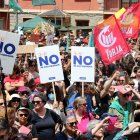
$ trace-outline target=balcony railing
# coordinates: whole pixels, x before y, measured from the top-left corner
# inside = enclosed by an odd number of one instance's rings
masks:
[[[104,11],[108,11],[110,12],[113,11],[111,12],[118,11],[121,7],[121,0],[104,0]]]

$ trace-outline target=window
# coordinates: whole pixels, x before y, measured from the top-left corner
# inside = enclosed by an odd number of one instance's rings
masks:
[[[0,19],[0,30],[3,30],[4,28],[4,20],[2,19]]]
[[[89,20],[76,20],[76,26],[89,26]]]
[[[0,0],[0,8],[4,8],[4,0]]]
[[[122,7],[127,8],[131,6],[131,5],[135,3],[140,2],[140,0],[122,0]]]

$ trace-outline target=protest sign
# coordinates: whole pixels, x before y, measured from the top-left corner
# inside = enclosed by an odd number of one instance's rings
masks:
[[[17,48],[19,44],[20,36],[19,34],[9,32],[5,31],[1,31],[0,29],[0,56],[1,64],[3,68],[3,73],[8,74],[12,74],[14,65],[17,52]]]
[[[35,52],[35,48],[39,46],[37,45],[19,45],[19,47],[17,49],[17,54],[21,54],[34,53]]]
[[[71,81],[76,82],[94,82],[95,72],[94,74],[95,65],[94,67],[95,63],[95,48],[93,47],[72,47],[71,54]]]
[[[57,81],[64,80],[63,72],[62,67],[59,51],[59,46],[57,45],[53,45],[55,46],[48,46],[40,48],[35,48],[35,52],[37,60],[38,66],[40,77],[41,83],[52,82]]]

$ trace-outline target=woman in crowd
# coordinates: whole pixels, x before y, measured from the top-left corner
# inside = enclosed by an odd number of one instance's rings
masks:
[[[58,97],[60,94],[58,86],[55,86],[56,98],[57,101],[54,100],[55,96],[54,95],[52,86],[50,86],[47,90],[47,101],[44,107],[55,111],[61,118],[63,120],[65,117],[63,103],[61,100],[61,97]]]
[[[18,133],[17,137],[25,138],[27,139],[28,137],[28,140],[38,140],[37,135],[36,127],[32,124],[31,123],[31,114],[30,110],[24,107],[22,107],[18,109],[16,118],[18,119],[16,120],[14,125],[19,131],[19,135]],[[30,132],[28,134],[24,135],[22,134],[24,133],[20,132],[20,127],[21,129],[23,125],[24,126],[30,130]]]
[[[4,78],[4,84],[5,88],[8,92],[10,95],[14,93],[15,93],[18,88],[19,87],[24,85],[24,81],[22,76],[20,74],[20,70],[18,66],[16,64],[13,69],[13,73],[10,75]]]
[[[29,88],[25,86],[20,86],[22,87],[19,87],[17,91],[20,96],[21,100],[21,106],[24,107],[29,108],[29,103],[28,102],[30,94],[29,89]]]
[[[36,60],[29,60],[28,63],[29,74],[28,77],[28,81],[32,79],[33,78],[34,79],[39,77],[39,75],[37,71],[36,72],[36,67],[37,65],[35,61]]]
[[[15,116],[16,112],[14,108],[10,107],[7,107],[7,114],[5,108],[1,109],[0,112],[0,118],[3,117],[1,118],[5,118],[5,120],[6,120],[8,124],[7,129],[8,127],[8,131],[6,135],[5,135],[3,140],[15,140],[16,136],[17,136],[18,132],[17,128],[16,128],[13,126],[15,121]],[[1,136],[1,132],[0,134]]]
[[[113,102],[112,103],[109,108],[109,113],[110,113],[114,114],[118,116],[119,122],[122,122],[123,126],[123,128],[125,128],[129,125],[128,124],[134,121],[135,112],[134,112],[136,108],[136,105],[133,101],[132,103],[129,99],[131,95],[132,97],[132,92],[139,100],[140,98],[140,97],[139,93],[135,91],[135,90],[131,88],[132,87],[128,85],[126,86],[116,87],[118,91],[118,97],[120,97]]]
[[[16,109],[14,110],[18,110],[19,106],[20,108],[21,103],[21,99],[19,95],[17,94],[12,94],[9,99],[8,107],[12,107]]]
[[[32,122],[36,127],[38,136],[38,140],[44,140],[45,137],[45,140],[55,140],[55,130],[56,124],[61,124],[61,120],[60,116],[55,113],[54,111],[44,108],[44,106],[46,102],[46,101],[45,97],[41,94],[37,95],[36,94],[33,98],[32,104],[33,102],[34,107],[32,115]]]
[[[87,131],[86,127],[89,122],[89,121],[94,119],[94,116],[90,113],[87,112],[87,101],[85,97],[78,97],[74,100],[74,104],[73,102],[75,110],[73,110],[73,112],[76,118],[77,122],[77,127],[80,132],[85,134]]]

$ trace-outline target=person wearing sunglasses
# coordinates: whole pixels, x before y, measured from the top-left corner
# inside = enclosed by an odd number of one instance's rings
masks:
[[[19,95],[17,94],[12,94],[9,99],[8,107],[12,107],[16,109],[17,111],[20,106],[21,104],[21,99]]]
[[[88,131],[87,130],[86,127],[89,122],[89,121],[94,119],[94,116],[90,113],[87,112],[87,101],[86,97],[80,97],[82,96],[78,97],[77,97],[74,101],[73,105],[75,109],[74,111],[73,109],[73,112],[75,115],[77,122],[77,127],[80,132],[84,134]]]
[[[24,86],[20,86],[22,87],[19,87],[17,91],[20,96],[21,100],[21,106],[24,107],[29,108],[30,107],[29,104],[28,100],[30,95],[30,91],[28,87]]]
[[[30,129],[31,130],[29,134],[28,132],[28,135],[24,136],[26,135],[20,135],[23,133],[19,131],[19,132],[20,133],[16,136],[19,137],[28,138],[28,140],[38,140],[37,135],[36,127],[32,124],[31,123],[31,112],[28,108],[22,107],[20,107],[17,111],[16,120],[14,126],[19,130],[20,130],[21,127],[24,126]]]
[[[109,108],[109,113],[116,114],[118,117],[119,122],[121,122],[123,126],[123,128],[125,128],[129,125],[128,124],[134,121],[135,113],[137,105],[137,103],[133,101],[130,100],[131,95],[132,97],[132,92],[139,100],[140,98],[140,97],[139,93],[134,90],[130,85],[127,85],[123,86],[116,86],[115,88],[117,89],[118,93],[118,98],[113,102],[112,103]]]
[[[29,60],[28,63],[29,74],[28,77],[28,81],[32,79],[33,78],[34,79],[39,77],[39,75],[37,71],[36,72],[36,67],[37,65],[35,61],[33,60]]]
[[[44,95],[42,94],[38,94],[33,97],[33,101],[32,101],[34,108],[32,114],[32,123],[36,126],[38,137],[39,140],[55,140],[55,128],[57,125],[57,123],[60,127],[62,123],[60,116],[57,114],[52,110],[51,110],[44,108],[45,102],[46,104],[46,99]]]

